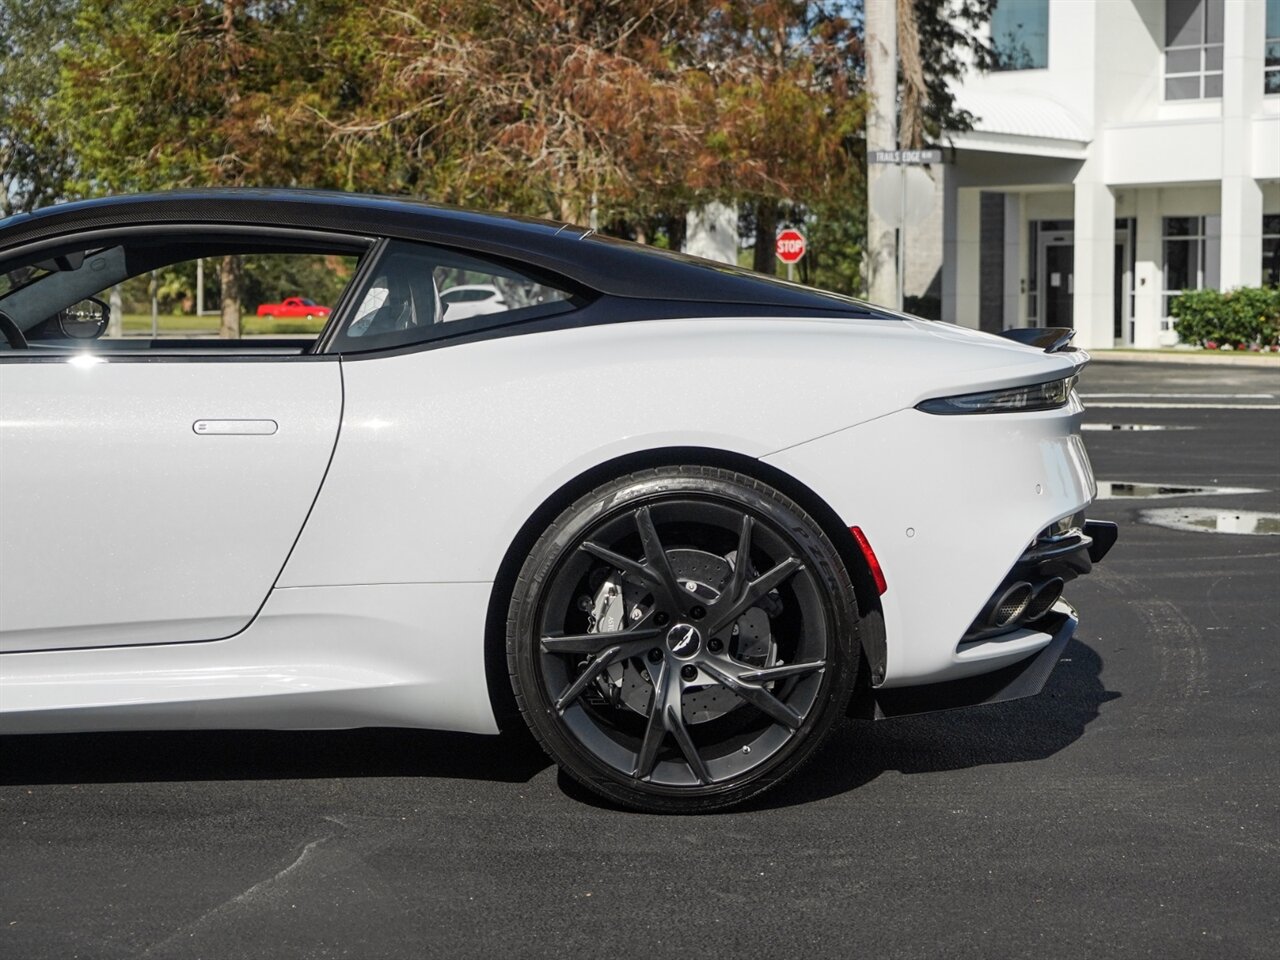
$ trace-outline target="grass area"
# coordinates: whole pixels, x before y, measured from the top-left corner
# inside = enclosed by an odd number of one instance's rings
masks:
[[[242,317],[242,332],[247,335],[319,334],[325,324],[324,320],[307,321],[302,318],[277,319],[270,320],[247,314]],[[156,325],[161,336],[199,336],[216,334],[220,323],[219,316],[167,315],[162,314],[157,317]],[[122,314],[123,331],[127,335],[149,334],[152,329],[152,317],[148,314]]]

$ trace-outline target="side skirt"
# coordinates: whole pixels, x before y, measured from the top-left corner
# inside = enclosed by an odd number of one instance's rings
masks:
[[[234,637],[218,641],[13,653],[0,655],[0,733],[29,733],[161,729],[340,729],[376,726],[422,728],[474,733],[497,733],[484,676],[483,649],[484,616],[491,583],[402,583],[276,588],[253,624]]]

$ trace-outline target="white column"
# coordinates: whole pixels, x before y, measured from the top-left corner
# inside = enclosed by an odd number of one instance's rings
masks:
[[[1262,187],[1252,176],[1252,117],[1261,112],[1263,96],[1263,37],[1265,33],[1265,4],[1259,3],[1226,3],[1224,14],[1224,61],[1222,115],[1223,119],[1221,205],[1221,285],[1223,290],[1241,286],[1258,286],[1261,281],[1261,221],[1263,210]]]
[[[1161,346],[1159,339],[1163,289],[1162,233],[1163,227],[1159,207],[1158,189],[1136,189],[1136,233],[1134,289],[1134,347],[1149,349]]]
[[[1074,344],[1086,348],[1108,348],[1113,347],[1115,266],[1114,261],[1115,227],[1115,197],[1112,191],[1100,178],[1100,163],[1097,158],[1090,158],[1077,175],[1074,187],[1074,271],[1073,324],[1077,331]]]
[[[1022,194],[1017,193],[1004,193],[1003,306],[1003,325],[1006,329],[1023,326],[1021,288],[1027,257],[1023,244]]]
[[[1220,285],[1225,290],[1243,286],[1257,286],[1261,284],[1263,193],[1260,183],[1250,177],[1223,177],[1221,201],[1222,224]]]
[[[981,309],[980,286],[981,191],[977,188],[958,188],[956,192],[956,207],[954,249],[954,256],[948,258],[955,264],[954,290],[954,323],[975,329],[979,329]]]

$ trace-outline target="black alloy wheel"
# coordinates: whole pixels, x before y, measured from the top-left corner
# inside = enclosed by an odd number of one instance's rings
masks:
[[[566,509],[535,544],[516,581],[507,622],[508,663],[518,705],[537,739],[568,774],[618,804],[655,812],[693,812],[734,805],[776,783],[807,760],[846,707],[856,677],[859,651],[854,590],[840,556],[820,528],[799,506],[774,489],[746,475],[718,468],[687,466],[641,471],[602,485]]]

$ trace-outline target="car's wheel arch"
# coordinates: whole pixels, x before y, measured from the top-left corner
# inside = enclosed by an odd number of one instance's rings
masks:
[[[680,465],[718,467],[745,474],[770,485],[791,499],[815,520],[837,550],[853,583],[857,600],[864,664],[859,677],[860,686],[873,670],[868,664],[885,664],[885,640],[880,602],[874,579],[849,530],[826,501],[814,490],[784,471],[744,454],[707,447],[660,447],[624,454],[588,468],[559,487],[532,512],[509,544],[495,576],[486,617],[484,645],[486,681],[495,717],[501,730],[524,728],[510,684],[506,647],[508,607],[520,568],[539,537],[564,509],[597,486],[619,476],[651,468]]]

